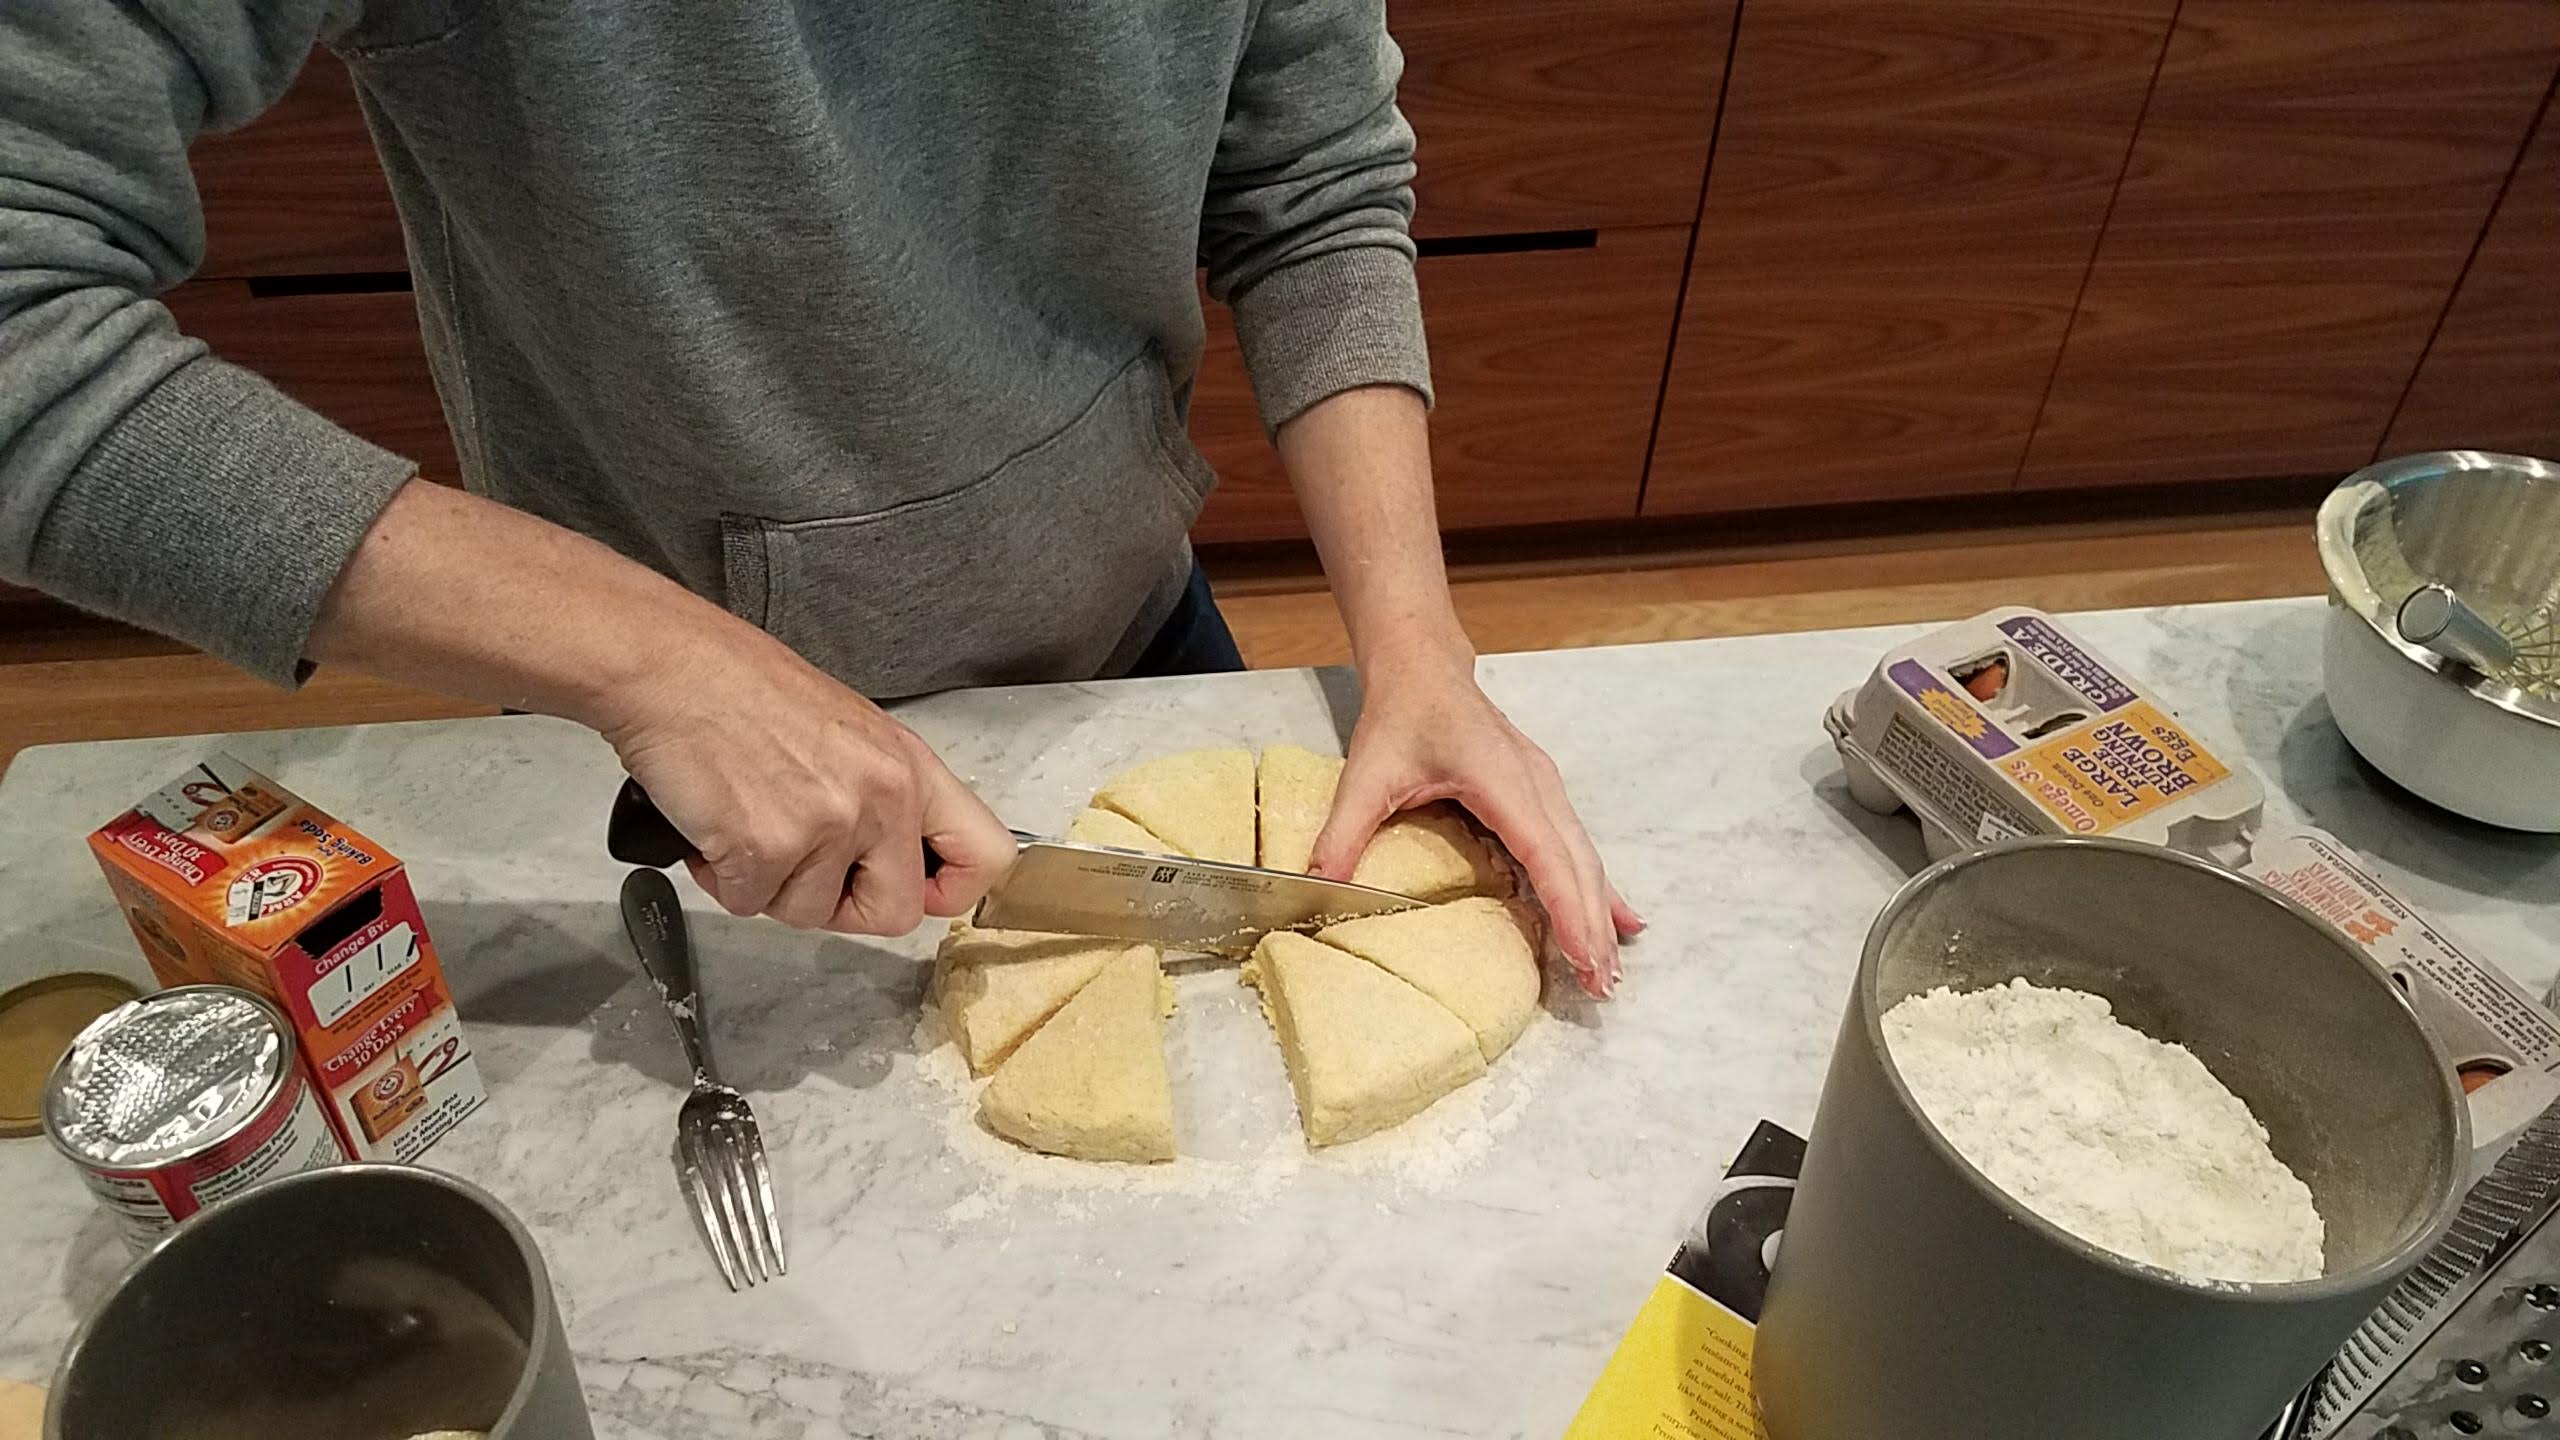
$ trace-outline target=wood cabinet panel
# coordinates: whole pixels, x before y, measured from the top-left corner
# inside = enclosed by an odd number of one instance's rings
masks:
[[[415,461],[427,477],[454,484],[460,477],[453,446],[432,384],[411,296],[405,292],[255,296],[243,281],[207,281],[179,286],[161,297],[185,331],[205,341],[222,358],[254,370],[291,395],[359,435]]]
[[[1407,60],[1398,100],[1418,134],[1417,234],[1470,235],[1690,223],[1703,177],[1734,10],[1733,0],[1389,0],[1389,25]]]
[[[2560,8],[2535,0],[2187,0],[2022,472],[2024,485],[2052,487],[2339,473],[2369,460],[2560,61]]]
[[[1890,273],[1770,277],[1724,268],[1694,270],[1645,496],[1645,514],[1666,515],[2003,491],[2012,483],[2068,314],[2079,267],[2027,264],[2000,270],[1977,268],[1900,284]]]
[[[1684,227],[1602,233],[1590,248],[1425,257],[1419,268],[1437,395],[1432,444],[1440,517],[1446,529],[1471,529],[1634,516],[1688,234]],[[1223,478],[1194,534],[1205,541],[1262,540],[1303,536],[1304,524],[1259,421],[1225,311],[1212,306],[1210,344],[1192,402],[1191,434]]]
[[[2548,99],[2534,137],[2511,179],[2381,448],[2385,455],[2454,448],[2490,449],[2560,459],[2560,104]]]
[[[1745,8],[1645,498],[1646,513],[1683,513],[2000,490],[2011,485],[2170,25],[2171,0],[2053,4],[2038,0],[1971,0],[1923,6],[1872,0],[1752,0]]]
[[[198,277],[402,271],[408,266],[396,211],[355,98],[354,83],[344,64],[325,51],[314,51],[296,82],[275,107],[238,131],[200,138],[191,155],[206,219],[209,253]]]

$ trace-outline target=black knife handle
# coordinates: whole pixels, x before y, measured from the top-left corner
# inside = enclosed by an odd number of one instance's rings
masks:
[[[699,855],[698,849],[667,818],[636,779],[626,778],[613,800],[607,828],[607,850],[614,859],[626,864],[663,869]]]
[[[607,850],[613,858],[626,864],[662,869],[699,856],[699,849],[672,823],[636,779],[626,777],[613,802],[607,825]],[[944,862],[928,843],[924,848],[924,873],[929,880],[937,875]]]

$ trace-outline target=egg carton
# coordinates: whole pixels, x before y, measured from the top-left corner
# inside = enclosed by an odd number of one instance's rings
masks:
[[[2236,868],[2245,863],[2264,811],[2264,786],[2247,768],[2221,758],[2176,717],[2175,710],[2047,613],[2024,607],[2003,607],[1943,628],[1887,653],[1866,683],[1835,701],[1824,718],[1858,804],[1883,815],[1908,809],[1920,820],[1930,858],[2026,835],[2106,835],[2154,843]]]
[[[2245,873],[2298,902],[2364,949],[2404,992],[2418,1016],[2444,1047],[2468,1099],[2475,1149],[2475,1179],[2536,1118],[2560,1099],[2560,1017],[2539,1002],[2498,964],[2465,948],[2448,930],[2389,888],[2375,867],[2334,837],[2310,827],[2292,827],[2259,835]]]

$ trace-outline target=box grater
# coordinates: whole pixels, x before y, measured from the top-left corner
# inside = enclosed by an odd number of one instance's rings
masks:
[[[2560,1103],[2537,1119],[2468,1195],[2453,1227],[2355,1335],[2320,1381],[2303,1434],[2342,1440],[2437,1440],[2441,1437],[2560,1435],[2560,1217]]]

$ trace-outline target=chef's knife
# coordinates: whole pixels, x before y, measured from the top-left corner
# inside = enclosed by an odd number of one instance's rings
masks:
[[[1311,930],[1333,922],[1416,908],[1423,902],[1382,890],[1283,871],[1050,840],[1015,832],[1020,847],[1015,859],[981,902],[974,922],[984,928],[1095,936],[1155,944],[1168,949],[1215,954],[1242,953],[1272,930]],[[698,853],[635,781],[625,781],[608,823],[608,851],[627,864],[663,867]],[[939,868],[940,858],[927,849],[927,874]]]
[[[1422,902],[1385,891],[1290,872],[1042,839],[1023,842],[1016,859],[981,902],[975,923],[985,928],[1096,936],[1146,942],[1177,951],[1235,955],[1250,950],[1262,934],[1277,930],[1312,930],[1338,921],[1417,908]]]

